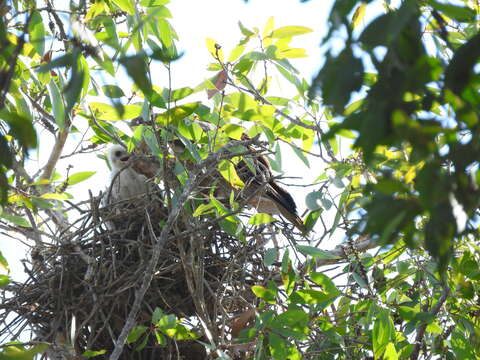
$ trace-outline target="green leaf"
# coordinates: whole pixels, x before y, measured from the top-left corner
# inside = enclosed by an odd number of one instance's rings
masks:
[[[313,30],[307,27],[301,26],[285,26],[277,29],[272,32],[271,35],[274,38],[289,38],[295,36],[301,35],[312,32]]]
[[[79,70],[82,74],[83,80],[82,78],[81,89],[81,94],[80,99],[82,99],[87,95],[90,83],[90,72],[88,64],[84,56],[80,55],[78,58],[78,66]]]
[[[321,198],[321,202],[323,207],[325,210],[329,210],[331,207],[333,203],[329,199],[323,198]]]
[[[128,74],[133,80],[138,87],[145,95],[148,99],[153,93],[152,86],[150,78],[150,73],[146,56],[144,53],[139,53],[132,56],[128,56],[120,58],[119,61],[125,68]]]
[[[1,269],[8,272],[9,270],[10,272],[9,268],[8,263],[6,259],[3,255],[1,251],[0,252],[0,269]]]
[[[156,307],[152,315],[152,324],[157,324],[164,315],[163,309]]]
[[[250,218],[248,222],[250,224],[258,226],[264,224],[266,224],[274,222],[275,220],[271,215],[264,213],[257,213]]]
[[[123,110],[123,114],[120,114],[118,110],[114,107],[105,103],[91,102],[89,105],[90,109],[99,120],[111,121],[126,120],[130,120],[136,118],[140,116],[142,112],[142,107],[139,105],[126,105],[122,106],[120,105]]]
[[[94,357],[108,353],[107,352],[107,350],[100,350],[96,351],[90,350],[86,350],[82,355],[82,357],[88,357],[86,358]]]
[[[345,107],[349,102],[352,92],[360,90],[363,82],[363,66],[362,62],[359,58],[355,57],[351,48],[345,48],[337,57],[333,58],[328,54],[325,64],[314,81],[314,86],[320,86],[324,101],[327,105],[331,105],[337,113],[343,113]],[[344,69],[350,69],[345,73]]]
[[[361,2],[355,10],[354,15],[353,13],[351,24],[352,22],[352,28],[355,29],[358,27],[363,20],[364,18],[367,5],[368,4]]]
[[[225,132],[229,138],[237,140],[241,140],[243,134],[245,130],[243,127],[232,123],[227,123],[229,124],[224,125],[220,130]]]
[[[277,360],[282,360],[287,359],[288,354],[287,349],[287,342],[280,336],[272,332],[272,333],[269,334],[269,344],[270,352],[272,356],[272,359]]]
[[[184,87],[184,88],[177,89],[172,91],[170,101],[173,102],[180,100],[194,93],[194,91],[192,88],[188,87]]]
[[[395,19],[395,13],[388,13],[378,17],[371,22],[365,29],[360,36],[358,40],[368,47],[373,48],[377,46],[384,45],[388,44],[398,34],[389,32],[391,25]]]
[[[0,111],[0,119],[5,120],[10,128],[10,133],[23,147],[28,148],[35,148],[37,145],[37,137],[36,132],[30,119],[26,117],[15,112],[9,111],[5,108]],[[8,166],[8,161],[4,158],[4,164]]]
[[[319,191],[314,191],[307,194],[307,195],[305,199],[306,204],[308,209],[314,211],[318,210],[322,208],[318,201],[322,199],[323,198],[323,194]]]
[[[133,0],[112,0],[121,10],[126,12],[130,15],[134,15],[135,13],[135,5]]]
[[[77,59],[72,65],[72,70],[71,77],[66,85],[62,91],[64,95],[65,101],[65,108],[64,110],[65,114],[69,114],[71,110],[79,101],[83,92],[85,94],[87,93],[89,82],[89,74],[88,65],[78,49],[75,49],[73,56]]]
[[[383,360],[398,360],[398,354],[395,348],[395,345],[391,342],[389,342],[386,347],[385,352],[383,356]]]
[[[156,122],[161,125],[165,126],[170,124],[177,125],[179,121],[187,117],[193,113],[197,108],[201,102],[194,102],[174,107],[163,113],[158,115],[156,119]]]
[[[102,90],[105,95],[110,98],[120,98],[125,96],[124,92],[123,91],[119,86],[115,85],[104,85],[103,87],[102,85]]]
[[[223,50],[219,46],[219,45],[214,39],[207,37],[206,40],[206,45],[208,50],[213,57],[215,58],[219,57],[218,58],[222,63],[224,60]]]
[[[456,51],[453,56],[445,71],[445,86],[451,89],[455,93],[459,95],[468,84],[474,73],[474,68],[477,64],[480,57],[480,34],[477,34],[469,40]]]
[[[243,188],[245,185],[238,175],[236,171],[235,167],[231,160],[224,159],[219,162],[217,169],[225,180],[235,188]],[[255,218],[256,215],[250,219],[249,224],[254,224],[250,221],[254,221],[254,222],[263,220],[267,220],[269,219],[262,216],[268,214],[256,214],[260,217]]]
[[[312,272],[308,274],[311,277],[312,281],[319,285],[323,288],[324,291],[333,296],[339,297],[341,294],[340,292],[332,280],[326,275],[322,273],[318,272]]]
[[[228,62],[232,63],[236,61],[242,54],[247,46],[241,44],[239,45],[237,45],[231,52],[228,59]]]
[[[388,345],[393,338],[395,333],[394,325],[388,310],[384,309],[379,309],[374,323],[372,335],[373,347],[375,358],[381,358],[385,351]]]
[[[206,203],[208,204],[200,204],[195,210],[193,214],[194,217],[196,217],[213,212],[215,208],[215,205],[211,203]]]
[[[33,205],[39,208],[46,209],[50,209],[54,208],[54,205],[49,201],[48,200],[37,197],[33,198],[32,197],[31,201]]]
[[[95,3],[91,4],[85,16],[85,22],[88,22],[98,16],[105,12],[105,3],[102,1],[100,1]]]
[[[2,274],[0,274],[0,288],[2,288],[8,285],[11,281],[11,280],[10,276]],[[0,354],[0,360],[1,358],[1,352]]]
[[[40,56],[44,56],[45,42],[45,29],[43,24],[43,20],[41,15],[38,11],[34,11],[31,15],[29,26],[30,42]]]
[[[323,259],[340,259],[340,257],[333,255],[327,251],[322,250],[315,247],[302,245],[297,245],[296,247],[302,254],[314,257],[314,258]]]
[[[149,98],[150,104],[159,108],[166,109],[167,107],[165,102],[163,98],[160,94],[155,91],[154,90]]]
[[[364,289],[368,289],[369,287],[369,286],[366,279],[361,275],[354,271],[351,275],[355,281],[360,287]]]
[[[229,94],[227,99],[231,104],[233,106],[240,112],[243,113],[250,109],[254,110],[258,108],[258,105],[254,98],[244,93],[237,93],[239,92],[235,93]]]
[[[164,333],[172,338],[176,339],[177,340],[188,340],[197,339],[198,335],[192,331],[188,330],[184,325],[180,324],[175,324],[177,325],[173,328],[164,330]]]
[[[270,248],[266,250],[264,257],[264,263],[267,267],[272,265],[276,260],[278,256],[278,252],[277,248]]]
[[[41,343],[43,344],[38,344],[34,346],[27,350],[25,347],[18,344],[6,345],[2,346],[2,352],[0,352],[0,360],[33,360],[35,355],[39,354],[45,351],[49,348],[50,344],[45,344]]]
[[[474,20],[476,13],[474,9],[467,7],[460,6],[446,3],[441,3],[437,1],[433,0],[428,0],[428,2],[434,9],[459,22],[469,22]]]
[[[142,340],[139,344],[135,346],[134,350],[138,352],[139,352],[144,349],[147,344],[148,340],[149,340],[149,336],[148,335],[144,335]]]
[[[291,48],[283,50],[277,52],[276,54],[276,58],[278,59],[289,58],[299,58],[306,57],[308,56],[305,49],[301,48]]]
[[[172,28],[169,23],[166,19],[160,17],[157,21],[156,26],[154,29],[154,32],[158,40],[162,43],[165,48],[171,48],[173,45],[174,38],[177,38],[175,31]]]
[[[300,304],[310,304],[308,305],[321,304],[327,306],[336,298],[330,294],[321,291],[306,289],[304,290],[299,290],[292,293],[290,297],[290,301]]]
[[[59,127],[63,129],[65,122],[65,116],[66,116],[64,103],[63,98],[57,85],[53,79],[52,79],[48,85],[49,94],[53,109],[53,114],[56,122]]]
[[[141,6],[150,7],[162,6],[167,4],[171,1],[169,0],[141,0],[140,3]]]
[[[276,296],[275,292],[271,289],[264,287],[265,286],[253,285],[251,289],[254,294],[258,297],[262,299],[266,302],[268,303],[275,304],[276,302]]]
[[[175,315],[173,314],[163,314],[155,324],[160,330],[164,331],[168,329],[173,329],[175,328],[177,324],[177,320]]]
[[[166,337],[159,331],[156,331],[154,332],[157,343],[157,344],[162,345],[166,345],[167,341]]]
[[[468,339],[463,332],[459,330],[455,330],[452,335],[451,338],[452,349],[455,354],[455,359],[476,359],[477,357],[475,353],[479,353],[473,348],[471,340]]]
[[[45,193],[40,196],[40,198],[50,200],[63,200],[70,199],[71,197],[71,196],[65,193]]]
[[[164,48],[158,49],[153,52],[148,56],[153,59],[158,60],[164,63],[170,63],[176,60],[177,60],[183,56],[183,53],[178,53],[174,44],[168,48]]]
[[[30,228],[28,227],[31,227],[30,222],[24,218],[19,216],[6,214],[7,213],[1,213],[0,216],[0,218],[2,218],[18,226]]]
[[[95,174],[97,172],[93,171],[86,171],[84,172],[80,172],[73,174],[68,177],[68,185],[71,186],[81,182],[89,178]]]
[[[255,33],[248,29],[247,29],[239,20],[238,25],[242,34],[247,37],[251,37],[251,36],[255,35]]]
[[[73,61],[75,60],[73,56],[73,53],[68,53],[64,55],[63,55],[52,60],[42,65],[37,68],[37,72],[42,73],[49,71],[50,71],[55,68],[61,68],[72,65]]]
[[[307,167],[310,167],[310,165],[307,157],[305,156],[304,152],[299,149],[295,146],[291,144],[289,144],[292,149],[295,153],[302,161]]]
[[[308,232],[313,229],[313,228],[320,217],[321,213],[322,213],[322,209],[320,209],[315,211],[309,212],[304,221],[307,231]]]
[[[143,326],[135,326],[130,332],[127,337],[126,343],[129,344],[136,342],[140,337],[141,335],[145,333],[148,328],[149,327]]]

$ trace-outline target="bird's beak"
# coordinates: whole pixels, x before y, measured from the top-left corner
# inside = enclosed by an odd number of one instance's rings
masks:
[[[131,155],[126,155],[120,158],[121,163],[122,162],[126,163],[131,157]]]

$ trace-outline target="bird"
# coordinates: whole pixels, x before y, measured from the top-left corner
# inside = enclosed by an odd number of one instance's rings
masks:
[[[144,216],[147,211],[156,232],[160,223],[166,219],[167,212],[163,202],[163,198],[160,187],[153,181],[159,164],[147,157],[130,153],[120,145],[114,145],[109,148],[107,156],[111,171],[106,193],[102,200],[101,214],[109,231],[120,231],[128,238],[137,238],[144,226]]]
[[[258,212],[265,213],[272,215],[281,215],[294,225],[300,231],[305,234],[308,230],[297,212],[297,206],[291,194],[276,182],[274,178],[267,158],[260,154],[254,155],[245,155],[241,160],[234,164],[235,170],[245,186],[242,190],[235,189],[221,176],[219,172],[213,172],[198,186],[208,192],[214,182],[217,187],[215,194],[220,200],[224,199],[228,201],[231,191],[246,200],[246,205],[257,210]],[[187,151],[186,147],[182,141],[178,139],[171,139],[168,144],[175,158],[182,158]],[[205,133],[218,130],[213,124],[198,120],[194,122],[200,126]],[[149,125],[140,117],[132,120],[131,125],[133,127],[140,125]],[[244,133],[240,139],[245,140],[251,139]],[[252,154],[256,150],[253,146],[249,146],[247,150],[252,150]],[[163,174],[164,178],[173,178],[168,174]],[[173,164],[167,167],[173,169]],[[146,144],[143,148],[147,148]]]
[[[261,154],[251,158],[254,166],[253,172],[244,159],[240,160],[235,166],[235,170],[245,186],[243,190],[248,198],[248,205],[254,208],[259,212],[274,215],[281,215],[289,221],[299,230],[303,233],[307,233],[307,228],[298,214],[296,204],[291,194],[276,182],[271,171],[267,158]]]
[[[199,185],[207,190],[211,188],[212,183],[216,183],[217,188],[215,194],[222,199],[228,200],[232,190],[238,195],[245,200],[248,207],[256,209],[257,212],[264,213],[271,215],[281,215],[289,221],[299,230],[304,234],[307,233],[307,229],[297,212],[297,206],[291,194],[284,188],[276,182],[273,175],[267,158],[259,153],[255,155],[244,155],[242,159],[234,164],[235,171],[245,185],[245,187],[239,191],[234,189],[217,171],[210,175]],[[172,140],[170,147],[174,149],[175,156],[181,156],[186,149],[181,140]],[[244,134],[241,140],[249,140],[250,138]],[[255,153],[255,148],[249,145],[248,149]]]
[[[136,171],[133,167],[132,154],[128,153],[121,145],[113,145],[108,152],[108,159],[111,167],[110,190],[107,194],[107,202],[109,204],[137,198],[149,193],[153,187],[149,184],[148,179],[145,175]]]

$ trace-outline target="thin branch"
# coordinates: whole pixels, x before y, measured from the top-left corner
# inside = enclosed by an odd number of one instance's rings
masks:
[[[341,244],[336,246],[333,250],[329,251],[325,251],[326,255],[331,257],[326,258],[316,259],[315,265],[318,267],[330,264],[335,264],[344,261],[348,257],[348,253],[345,250],[346,245],[352,250],[358,252],[366,252],[366,251],[379,246],[378,242],[374,239],[364,237],[362,238],[351,246],[349,244]]]
[[[419,356],[423,341],[423,339],[428,323],[423,323],[417,331],[415,342],[415,346],[412,352],[410,359],[413,360],[417,360]],[[442,294],[440,298],[433,308],[428,312],[432,317],[436,317],[436,316],[444,304],[446,300],[450,293],[450,289],[446,283],[443,283],[443,289]]]

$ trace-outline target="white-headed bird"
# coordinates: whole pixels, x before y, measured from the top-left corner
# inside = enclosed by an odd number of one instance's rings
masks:
[[[132,155],[127,152],[121,145],[114,145],[109,150],[108,157],[112,171],[111,172],[111,192],[109,188],[107,195],[107,203],[109,204],[126,200],[139,198],[149,193],[152,189],[152,187],[146,176],[138,172],[133,168]]]

